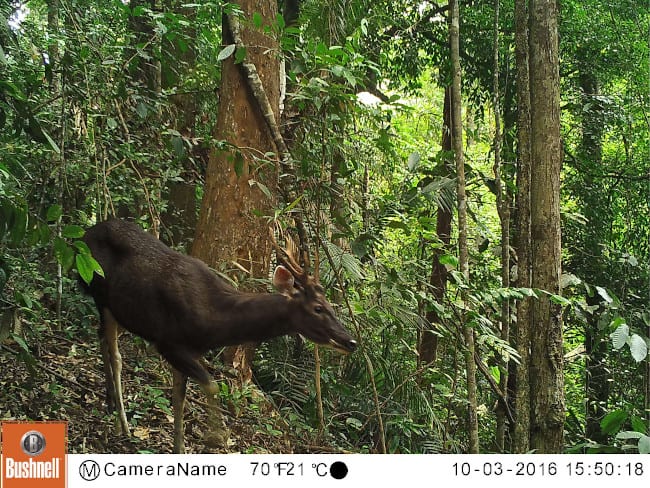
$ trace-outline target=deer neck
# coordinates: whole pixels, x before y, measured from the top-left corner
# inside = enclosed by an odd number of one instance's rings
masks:
[[[231,296],[218,317],[218,323],[214,325],[224,331],[222,341],[232,345],[250,342],[259,342],[295,332],[291,318],[293,306],[290,299],[280,293],[268,294],[255,294],[239,293]]]

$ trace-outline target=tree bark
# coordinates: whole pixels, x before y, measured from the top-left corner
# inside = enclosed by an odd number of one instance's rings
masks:
[[[271,252],[267,223],[257,215],[270,213],[273,203],[267,194],[274,195],[277,187],[277,164],[266,160],[265,154],[276,150],[263,113],[247,84],[246,77],[231,55],[223,63],[219,113],[214,133],[215,137],[229,142],[229,149],[213,150],[210,155],[202,204],[192,253],[214,267],[224,263],[235,263],[236,267],[245,269],[251,277],[264,277],[268,275]],[[246,62],[255,66],[276,120],[279,112],[279,83],[278,40],[263,31],[246,25],[238,34],[246,48]],[[250,366],[253,348],[228,348],[225,360],[237,368],[242,383],[251,379]],[[254,12],[260,13],[267,22],[274,22],[277,14],[277,3],[260,0],[241,0],[240,5],[244,18],[251,18]],[[228,23],[224,18],[224,45],[234,43]]]
[[[531,448],[541,453],[562,453],[565,409],[563,370],[562,317],[561,305],[549,299],[549,294],[560,295],[561,249],[560,220],[560,174],[562,159],[560,128],[558,37],[558,14],[556,0],[530,0],[529,37],[531,108],[531,218],[532,286],[545,292],[532,304],[530,381],[531,391]]]
[[[455,157],[457,182],[458,230],[459,268],[466,282],[469,282],[469,262],[467,242],[467,204],[465,184],[464,159],[462,133],[461,73],[459,47],[459,0],[452,0],[450,4],[451,8],[451,21],[449,26],[452,70],[452,143]],[[467,323],[465,314],[462,313],[461,325],[465,344],[465,358],[467,381],[468,411],[468,430],[469,436],[468,449],[469,453],[479,453],[477,404],[476,367],[474,360],[475,345],[473,328]],[[464,290],[460,292],[464,303],[467,303],[466,291]]]
[[[499,0],[495,0],[494,9],[493,59],[494,63],[493,72],[493,104],[495,131],[493,144],[494,156],[494,172],[495,176],[497,208],[501,226],[501,286],[507,289],[510,285],[510,195],[507,188],[502,179],[501,156],[502,141],[501,136],[501,108],[499,78]],[[509,368],[507,361],[502,361],[500,365],[501,372],[499,385],[503,394],[503,399],[499,401],[496,410],[497,427],[496,432],[496,444],[500,452],[505,452],[506,444],[508,377]],[[509,342],[510,328],[510,303],[509,299],[503,299],[501,306],[500,331],[501,338],[505,343]]]
[[[517,287],[531,288],[530,249],[530,176],[531,171],[530,150],[530,100],[528,38],[528,12],[526,0],[515,0],[515,51],[517,71],[517,104],[518,108],[517,133],[517,179],[516,210],[517,216],[516,243],[517,265]],[[515,346],[520,356],[519,365],[516,366],[514,403],[515,407],[514,452],[524,453],[529,451],[530,441],[530,381],[529,377],[530,345],[530,323],[531,297],[525,297],[517,302],[516,329],[514,334]]]

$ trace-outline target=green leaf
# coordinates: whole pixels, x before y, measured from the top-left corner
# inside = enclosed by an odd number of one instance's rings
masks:
[[[447,265],[455,267],[457,267],[459,262],[458,258],[456,256],[448,254],[443,254],[445,255],[440,255],[438,258],[439,263],[443,265]]]
[[[80,238],[86,233],[83,228],[77,225],[68,225],[63,228],[62,233],[64,237],[73,239]]]
[[[24,351],[29,352],[30,352],[29,346],[27,344],[24,339],[20,336],[16,334],[11,334],[12,338]]]
[[[217,57],[217,61],[222,61],[228,58],[229,57],[235,52],[236,46],[235,44],[230,44],[226,46],[220,51],[220,52]]]
[[[601,421],[601,429],[604,434],[611,435],[619,431],[626,420],[627,420],[628,416],[627,412],[620,410],[616,410],[606,415]]]
[[[497,366],[491,366],[490,369],[491,376],[494,378],[497,383],[500,381],[501,373],[500,368]]]
[[[620,440],[637,439],[641,438],[644,435],[640,432],[634,431],[621,431],[616,434],[615,438]]]
[[[62,209],[61,205],[55,204],[48,208],[46,217],[48,222],[56,222],[62,215]]]
[[[42,126],[41,127],[41,132],[48,142],[53,150],[58,154],[60,154],[61,150],[60,149],[56,143]]]
[[[352,417],[348,417],[345,422],[347,426],[349,426],[355,429],[355,430],[359,430],[361,429],[363,425],[362,421],[356,418]]]
[[[245,60],[246,56],[246,48],[238,48],[235,53],[235,63],[238,64],[242,63]]]
[[[639,416],[633,415],[631,418],[631,424],[633,429],[637,432],[641,433],[645,433],[646,429],[645,423],[644,419],[640,418]]]
[[[254,12],[252,16],[252,20],[253,24],[257,29],[261,28],[263,23],[263,19],[262,15],[258,12]]]
[[[285,29],[286,23],[284,17],[280,14],[278,13],[276,16],[276,23],[279,30],[281,31]]]
[[[265,194],[263,195],[267,196],[270,200],[272,197],[271,193],[268,187],[262,183],[256,180],[249,180],[249,185],[251,186],[255,185]]]
[[[88,255],[84,254],[76,254],[76,266],[79,273],[82,279],[88,284],[92,281],[93,275],[96,271],[100,276],[104,276],[103,272],[99,264],[95,259]]]
[[[650,454],[650,436],[644,435],[639,439],[638,444],[638,449],[640,454]]]
[[[69,246],[65,240],[59,237],[56,237],[53,244],[54,250],[54,254],[56,258],[58,263],[67,271],[71,268],[74,261],[74,250]]]
[[[234,156],[234,167],[235,173],[237,177],[241,177],[243,175],[244,169],[244,160],[243,155],[239,152],[237,152]]]
[[[407,166],[409,170],[409,171],[414,172],[417,168],[420,162],[421,158],[420,154],[416,151],[409,154],[407,162]]]
[[[648,349],[647,345],[645,341],[642,337],[637,334],[633,334],[630,338],[629,345],[631,354],[635,361],[640,362],[644,360],[648,354]]]
[[[145,103],[141,102],[137,104],[136,109],[136,113],[142,118],[146,118],[149,112],[149,108],[148,107]]]
[[[624,323],[618,327],[614,332],[609,335],[612,340],[612,344],[615,350],[621,349],[627,342],[629,335],[629,326]]]
[[[571,305],[571,301],[568,299],[560,295],[554,294],[549,294],[549,298],[552,302],[563,306],[567,306]]]
[[[598,293],[606,302],[612,304],[613,300],[605,288],[596,285],[596,289]]]
[[[73,245],[76,247],[79,253],[91,256],[92,254],[89,248],[85,242],[81,241],[74,241]]]

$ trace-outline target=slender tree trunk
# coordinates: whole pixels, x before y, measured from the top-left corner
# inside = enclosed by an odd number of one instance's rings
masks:
[[[501,108],[499,78],[499,4],[500,0],[495,0],[493,51],[494,66],[493,81],[493,103],[495,130],[493,147],[494,151],[494,169],[496,188],[497,209],[501,225],[501,275],[502,287],[506,288],[510,286],[510,198],[507,186],[503,184],[501,166]],[[497,420],[496,439],[497,447],[501,452],[505,451],[507,401],[508,389],[508,363],[504,361],[501,365],[500,387],[504,397],[497,406],[496,415]],[[500,332],[502,341],[508,343],[510,334],[510,300],[504,299],[501,306]]]
[[[438,238],[444,247],[435,249],[432,254],[432,269],[430,279],[433,297],[438,303],[443,303],[447,287],[447,269],[439,260],[440,256],[449,252],[453,216],[451,210],[439,206],[437,210],[436,230]],[[438,336],[435,332],[435,328],[441,321],[436,308],[426,312],[426,322],[430,328],[424,329],[419,346],[419,357],[421,362],[425,364],[431,363],[436,360],[438,344]],[[442,152],[448,154],[452,152],[451,120],[451,87],[446,87],[443,109],[443,121],[441,147]],[[445,166],[451,176],[453,172],[453,162],[445,155]]]
[[[560,218],[560,173],[562,161],[562,151],[560,137],[559,72],[558,51],[558,14],[556,0],[530,0],[529,34],[531,109],[531,228],[532,250],[532,286],[546,292],[533,302],[532,310],[531,361],[530,381],[531,391],[531,448],[542,453],[557,453],[562,451],[565,409],[563,369],[562,310],[560,305],[549,299],[548,294],[558,295],[560,291],[561,251]]]
[[[610,386],[610,375],[607,363],[608,342],[605,340],[607,331],[600,330],[598,323],[603,310],[599,309],[588,316],[585,331],[585,407],[586,413],[585,437],[599,443],[606,443],[607,435],[603,434],[600,424],[607,411]],[[591,250],[588,259],[580,259],[578,265],[581,269],[589,272],[589,276],[596,282],[607,282],[607,274],[602,267],[602,244],[607,242],[605,227],[598,225],[602,211],[608,204],[604,200],[608,197],[598,190],[599,184],[588,174],[584,174],[582,191],[577,190],[583,201],[582,207],[585,216],[590,223],[584,230],[584,248]],[[596,76],[587,67],[579,74],[583,100],[582,137],[580,151],[580,155],[591,167],[599,167],[602,163],[602,146],[603,124],[598,96],[598,82]],[[596,307],[600,304],[599,295],[585,297],[588,305]]]
[[[528,44],[528,17],[527,0],[515,0],[515,50],[517,75],[517,103],[518,109],[517,132],[517,192],[516,197],[517,227],[516,231],[517,275],[517,287],[531,288],[530,247],[530,175],[531,171],[530,150],[530,98]],[[530,381],[529,377],[530,359],[530,325],[531,297],[525,297],[517,302],[517,316],[515,336],[515,346],[520,356],[520,360],[515,373],[515,404],[514,453],[524,453],[529,451],[530,441]]]
[[[467,241],[467,204],[465,184],[464,159],[462,133],[461,76],[459,48],[459,0],[450,1],[451,19],[449,30],[450,36],[452,71],[452,142],[455,156],[457,181],[458,229],[459,266],[465,280],[469,282],[469,263]],[[477,404],[476,367],[474,359],[475,350],[473,329],[466,321],[466,316],[463,312],[461,324],[465,345],[465,358],[467,381],[468,411],[468,425],[469,437],[468,452],[473,453],[479,453]],[[464,290],[462,294],[463,301],[467,303]]]
[[[267,223],[257,213],[268,214],[273,206],[269,196],[264,193],[267,188],[274,195],[277,187],[277,165],[265,160],[265,153],[276,150],[261,110],[247,85],[245,77],[232,56],[223,62],[219,112],[214,134],[217,139],[223,139],[232,145],[232,149],[212,152],[210,156],[203,199],[192,253],[215,267],[224,263],[236,263],[237,267],[246,269],[252,278],[266,277],[269,269],[271,252]],[[242,21],[241,40],[246,46],[246,61],[254,64],[277,121],[279,109],[279,81],[278,40],[259,29],[255,29]],[[241,381],[249,381],[252,375],[250,367],[253,347],[228,349],[224,359],[238,370]],[[245,19],[251,19],[254,12],[260,13],[268,25],[276,19],[278,3],[261,0],[241,0],[240,5]],[[228,22],[224,19],[224,45],[232,44]]]

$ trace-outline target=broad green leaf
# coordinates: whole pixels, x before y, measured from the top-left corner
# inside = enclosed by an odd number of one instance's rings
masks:
[[[612,303],[614,301],[613,300],[605,288],[596,285],[596,289],[599,295],[608,303]]]
[[[57,204],[54,204],[48,208],[46,217],[48,222],[54,222],[58,220],[62,215],[62,209],[61,205]]]
[[[23,338],[17,334],[11,334],[12,338],[24,351],[29,352],[30,352],[29,346],[27,344]]]
[[[631,418],[631,424],[633,429],[637,432],[641,433],[645,433],[646,429],[645,420],[634,414]]]
[[[257,29],[261,28],[263,23],[263,19],[262,15],[258,12],[254,12],[252,16],[252,20],[253,24]]]
[[[246,56],[246,48],[238,48],[235,53],[235,63],[238,64],[242,63],[245,60]]]
[[[80,238],[86,233],[83,228],[77,225],[68,225],[63,228],[62,233],[64,237],[73,239]]]
[[[641,438],[644,435],[640,432],[634,431],[621,431],[616,434],[615,438],[620,440],[637,439]]]
[[[500,381],[501,373],[500,368],[497,366],[491,366],[490,369],[491,376],[494,378],[497,383]]]
[[[637,334],[632,334],[629,343],[630,351],[635,361],[640,362],[646,358],[648,354],[648,349],[647,345],[645,341],[642,337]]]
[[[285,29],[286,23],[284,17],[280,14],[278,13],[276,16],[276,23],[279,30],[281,31]]]
[[[604,434],[611,435],[619,431],[626,420],[627,420],[628,416],[627,412],[620,410],[616,410],[609,413],[600,421],[601,429]]]
[[[149,113],[149,108],[146,103],[141,102],[137,104],[136,108],[136,112],[142,119],[146,118]]]
[[[554,294],[549,294],[549,298],[552,302],[563,306],[567,306],[571,305],[571,301],[568,299],[560,295]]]
[[[359,430],[362,428],[363,424],[359,419],[352,417],[347,417],[345,424],[357,430]]]
[[[89,248],[85,242],[76,240],[78,241],[74,241],[73,245],[76,247],[79,253],[90,256],[92,254]]]
[[[650,454],[650,436],[644,435],[639,439],[638,444],[638,449],[640,454]]]
[[[613,347],[617,350],[622,348],[627,342],[629,335],[629,326],[624,323],[618,327],[614,332],[610,334],[610,338],[612,339],[612,343]]]
[[[420,162],[421,158],[420,154],[416,151],[409,154],[407,164],[409,171],[414,172],[417,168]]]
[[[101,268],[97,262],[91,256],[83,254],[76,254],[76,266],[79,273],[82,279],[89,285],[92,280],[94,272],[96,272],[102,276],[103,276],[103,272]]]
[[[229,57],[235,52],[236,46],[235,44],[230,44],[226,46],[220,51],[220,52],[217,57],[217,61],[222,61],[228,58]]]
[[[59,237],[55,237],[53,245],[54,249],[54,253],[58,263],[67,271],[71,268],[74,261],[74,252],[73,248],[69,246],[65,240]]]
[[[458,258],[456,256],[448,254],[443,254],[445,255],[440,255],[438,258],[439,263],[443,265],[449,265],[455,267],[457,267],[459,262]]]

